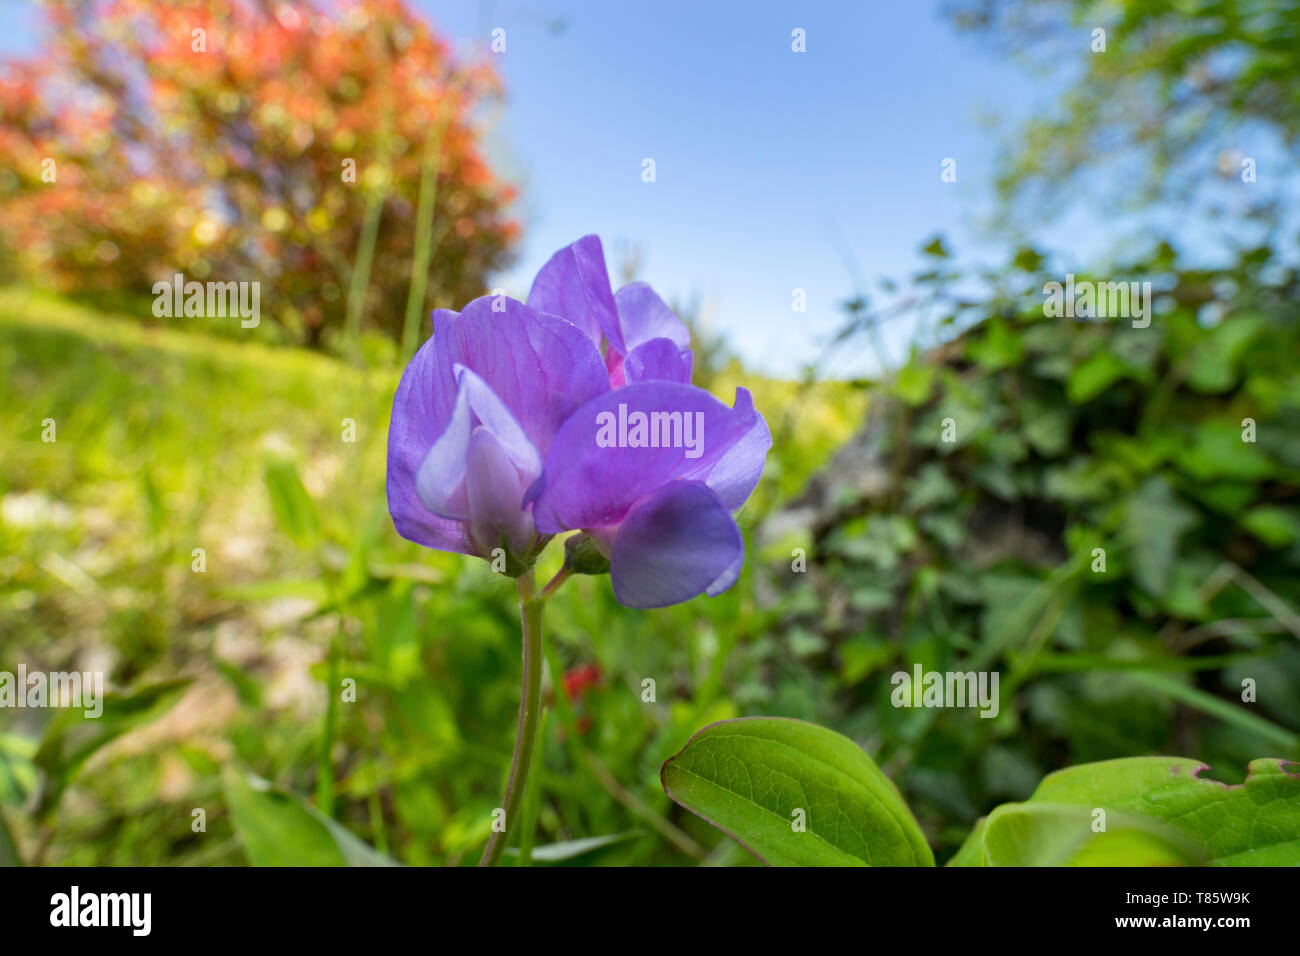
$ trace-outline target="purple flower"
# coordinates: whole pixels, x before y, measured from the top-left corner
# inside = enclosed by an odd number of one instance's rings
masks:
[[[644,608],[680,603],[701,593],[717,594],[734,584],[744,563],[744,540],[732,516],[758,483],[771,437],[747,390],[739,389],[732,409],[690,383],[692,359],[686,327],[649,286],[637,282],[612,293],[599,238],[590,235],[556,253],[535,277],[527,306],[510,299],[483,297],[460,312],[435,311],[434,334],[406,369],[395,397],[389,436],[388,503],[399,534],[429,547],[490,557],[500,547],[507,554],[506,573],[524,574],[554,534],[578,529],[607,561],[617,599],[626,606]]]
[[[734,408],[729,408],[700,388],[675,382],[654,381],[633,384],[594,398],[572,414],[560,428],[547,455],[540,489],[534,489],[533,515],[538,530],[545,534],[580,528],[588,532],[608,559],[615,598],[628,607],[649,608],[679,603],[704,592],[716,596],[737,580],[744,561],[744,541],[731,513],[740,508],[758,483],[771,439],[765,420],[755,410],[748,390],[738,389]],[[612,446],[605,440],[612,421],[618,435]],[[688,426],[702,442],[687,442]]]
[[[530,307],[564,317],[582,329],[598,348],[605,343],[604,354],[612,388],[655,378],[689,383],[693,364],[687,328],[663,301],[646,283],[632,283],[612,293],[600,239],[590,234],[554,254],[535,277],[528,299]]]
[[[771,438],[764,419],[754,409],[749,392],[740,388],[732,410],[690,383],[692,357],[686,327],[646,283],[633,283],[612,294],[599,238],[591,234],[556,253],[538,273],[529,296],[529,305],[567,317],[601,345],[614,391],[592,399],[565,422],[548,452],[542,481],[532,492],[536,527],[545,534],[580,528],[587,531],[608,559],[616,598],[627,607],[655,607],[678,603],[704,592],[715,595],[733,585],[744,560],[743,538],[731,514],[743,504],[759,480]],[[612,420],[618,425],[618,442],[602,441],[601,429]],[[642,421],[645,434],[629,433],[628,420]]]
[[[545,544],[536,533],[523,496],[540,475],[545,456],[560,425],[579,405],[609,389],[607,374],[595,346],[574,324],[503,297],[482,297],[469,303],[461,313],[438,309],[433,313],[434,335],[420,349],[404,373],[396,393],[389,432],[387,482],[389,509],[400,535],[428,547],[491,558],[495,549],[504,548],[511,565],[527,566]]]

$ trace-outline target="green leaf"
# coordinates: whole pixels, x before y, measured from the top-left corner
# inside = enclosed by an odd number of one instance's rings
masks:
[[[643,835],[645,831],[639,830],[632,830],[619,833],[565,841],[534,847],[531,851],[531,860],[535,863],[563,863],[587,856],[605,848],[635,839]],[[518,857],[521,851],[515,847],[507,847],[503,855],[507,857]]]
[[[1053,407],[1044,403],[1027,403],[1022,416],[1022,426],[1025,437],[1038,453],[1045,457],[1055,457],[1063,455],[1069,448],[1071,436],[1072,422],[1069,410],[1064,407]]]
[[[966,866],[973,866],[977,867],[986,865],[983,856],[983,837],[988,821],[988,817],[981,817],[976,822],[969,835],[946,865],[951,867]]]
[[[1263,315],[1244,314],[1227,317],[1201,340],[1191,354],[1192,363],[1188,376],[1188,383],[1198,391],[1212,394],[1226,392],[1236,383],[1238,376],[1238,364],[1241,354],[1266,327],[1267,321]]]
[[[315,505],[302,483],[293,463],[280,459],[272,459],[266,463],[265,478],[273,510],[282,528],[299,546],[310,547],[316,543],[320,534],[319,520]]]
[[[1179,541],[1185,531],[1197,524],[1196,514],[1181,504],[1167,481],[1161,477],[1153,477],[1145,482],[1129,500],[1125,519],[1127,534],[1134,548],[1133,573],[1138,582],[1147,592],[1162,598],[1168,591]]]
[[[919,354],[914,352],[908,364],[899,369],[893,384],[893,392],[910,406],[918,406],[925,403],[932,392],[935,375],[935,367],[927,363]]]
[[[1003,805],[978,824],[949,865],[1249,865],[1300,865],[1300,774],[1286,773],[1282,759],[1252,760],[1245,783],[1233,786],[1199,777],[1206,765],[1188,758],[1140,757],[1080,765],[1050,774],[1026,802]],[[1105,810],[1105,832],[1093,832],[1098,810]]]
[[[17,852],[16,844],[9,829],[4,816],[0,812],[0,867],[18,867],[22,864]]]
[[[1296,509],[1273,505],[1261,505],[1248,512],[1242,520],[1243,526],[1267,545],[1277,548],[1285,547],[1300,538],[1300,514]]]
[[[947,258],[951,255],[944,243],[942,236],[935,236],[930,242],[921,249],[922,253],[928,256],[939,258]]]
[[[144,687],[128,695],[104,695],[101,714],[97,717],[86,717],[82,709],[61,710],[47,727],[33,761],[46,776],[35,811],[37,818],[45,817],[53,810],[62,794],[84,764],[97,750],[126,732],[154,720],[176,703],[190,684],[189,679],[178,679]]]
[[[224,775],[224,792],[234,827],[253,866],[396,866],[394,861],[378,853],[339,824],[292,795],[274,789],[263,779],[230,770]]]
[[[973,339],[968,347],[968,355],[987,371],[995,371],[1011,366],[1019,365],[1024,359],[1024,347],[1020,336],[1000,317],[995,316],[987,321],[983,328],[983,335]]]
[[[33,738],[16,734],[0,733],[0,804],[23,804],[31,793],[36,790],[40,778],[33,760],[37,749],[37,741]]]
[[[1117,813],[1106,809],[1068,804],[1029,802],[999,806],[988,818],[981,840],[982,862],[987,866],[1164,866],[1197,865],[1203,862],[1195,847],[1176,831],[1155,820],[1138,815]],[[1106,810],[1104,831],[1093,830],[1097,809]]]
[[[823,727],[793,719],[758,717],[723,721],[709,725],[692,737],[683,750],[665,762],[660,775],[665,792],[676,802],[718,827],[770,865],[934,865],[932,854],[919,827],[894,785],[852,740]],[[795,827],[802,809],[805,831]]]
[[[1118,811],[1139,813],[1168,823],[1204,847],[1206,859],[1214,865],[1300,865],[1300,773],[1287,773],[1282,767],[1288,762],[1273,758],[1251,760],[1245,783],[1233,786],[1198,776],[1207,765],[1189,758],[1146,757],[1119,759],[1069,768],[1047,776],[1030,799],[1034,801],[1054,801],[1114,808]]]
[[[1277,469],[1256,443],[1243,441],[1241,424],[1232,422],[1203,422],[1198,424],[1191,441],[1179,445],[1174,456],[1182,469],[1195,479],[1205,482],[1226,479],[1242,481],[1256,481],[1272,477]]]
[[[1072,370],[1067,385],[1067,398],[1073,404],[1082,404],[1092,400],[1112,385],[1129,374],[1128,366],[1112,353],[1103,349],[1098,351]]]

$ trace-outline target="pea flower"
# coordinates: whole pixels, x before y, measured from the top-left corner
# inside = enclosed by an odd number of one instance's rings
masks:
[[[600,239],[590,234],[554,254],[535,277],[528,299],[530,307],[564,317],[582,329],[598,348],[605,342],[604,356],[612,387],[617,388],[627,383],[656,379],[690,382],[693,356],[689,348],[689,333],[685,325],[648,284],[636,282],[612,293]]]
[[[740,388],[732,410],[690,382],[692,359],[686,326],[646,283],[634,283],[612,292],[599,238],[590,234],[556,253],[538,273],[526,305],[504,297],[474,299],[462,313],[434,311],[434,334],[407,367],[395,397],[389,439],[388,498],[395,525],[402,536],[432,548],[506,559],[502,569],[516,577],[528,569],[553,534],[583,529],[598,570],[609,570],[616,598],[628,607],[649,608],[679,603],[702,593],[717,595],[735,583],[744,561],[743,538],[731,514],[750,496],[760,476],[771,437],[748,392]]]
[[[599,346],[603,341],[612,390],[589,401],[562,425],[548,453],[541,481],[530,492],[537,529],[546,535],[581,528],[608,562],[615,596],[625,607],[648,608],[680,603],[704,592],[714,596],[733,585],[743,565],[745,544],[731,513],[742,506],[759,480],[771,437],[747,390],[739,388],[733,410],[690,383],[692,358],[686,326],[646,283],[632,283],[612,294],[599,238],[591,234],[556,253],[538,273],[529,296],[530,305],[562,316],[581,328]],[[609,425],[618,425],[618,440],[609,442]]]
[[[544,535],[582,528],[608,560],[614,594],[625,607],[648,608],[677,604],[701,593],[716,595],[734,585],[744,564],[744,541],[732,513],[741,507],[759,481],[771,436],[748,391],[738,388],[735,407],[731,409],[698,387],[669,381],[635,383],[590,400],[565,420],[551,445],[533,505],[536,528]],[[607,447],[598,433],[617,422],[620,440]],[[698,451],[684,439],[691,420],[701,441]]]
[[[517,581],[522,622],[523,674],[518,730],[503,802],[505,828],[494,827],[479,865],[498,863],[518,814],[536,742],[541,701],[542,610],[549,595],[572,573],[610,573],[615,596],[625,606],[648,609],[682,602],[704,592],[716,596],[736,582],[744,562],[744,540],[733,516],[756,487],[772,438],[748,391],[739,388],[732,409],[690,383],[693,358],[685,325],[647,284],[634,283],[612,292],[599,237],[587,236],[556,253],[537,274],[527,305],[501,296],[476,298],[461,311],[435,310],[434,333],[406,367],[394,398],[388,445],[387,494],[392,519],[401,536],[432,548],[487,557]],[[533,565],[553,536],[569,530],[564,567],[542,591],[535,589]]]
[[[388,442],[387,495],[394,526],[403,537],[431,548],[492,558],[504,551],[507,572],[516,576],[528,567],[547,541],[537,534],[523,496],[541,474],[543,460],[560,425],[579,405],[609,389],[608,377],[595,346],[574,324],[504,297],[484,296],[469,303],[461,313],[437,309],[433,315],[434,333],[407,366],[395,395]]]

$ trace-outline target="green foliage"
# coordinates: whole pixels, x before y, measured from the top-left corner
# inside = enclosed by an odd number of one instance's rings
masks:
[[[814,724],[778,718],[745,718],[711,725],[692,737],[684,749],[665,763],[660,774],[664,789],[673,799],[731,835],[766,862],[775,865],[933,865],[933,857],[920,830],[894,786],[852,740]]]
[[[1258,759],[1250,762],[1245,782],[1232,786],[1199,776],[1209,768],[1191,759],[1150,757],[1122,759],[1057,771],[1043,780],[1029,802],[1109,808],[1158,820],[1201,846],[1205,860],[1218,865],[1294,865],[1300,862],[1300,774],[1287,771],[1282,760]]]
[[[1180,840],[1159,823],[1138,815],[1107,813],[1104,830],[1095,830],[1092,825],[1097,819],[1089,808],[1065,804],[1031,803],[1005,805],[994,810],[982,828],[979,839],[981,866],[1159,866],[1202,865],[1204,861],[1191,844]]]
[[[1004,804],[979,821],[949,864],[963,866],[1045,866],[1300,865],[1300,774],[1287,772],[1284,760],[1253,760],[1244,784],[1232,786],[1198,777],[1206,765],[1184,758],[1143,757],[1076,766],[1047,776],[1026,802]],[[749,718],[710,725],[694,736],[683,751],[664,764],[661,775],[665,792],[772,865],[933,865],[933,857],[913,817],[891,782],[853,741],[817,725],[777,718]]]
[[[1171,200],[1183,220],[1194,210],[1213,214],[1227,208],[1267,228],[1277,213],[1276,203],[1294,198],[1296,182],[1285,168],[1288,157],[1292,168],[1300,143],[1300,4],[1292,0],[1213,0],[1173,3],[1162,0],[1040,0],[1032,5],[1003,0],[959,0],[947,8],[956,25],[981,32],[1009,56],[1028,62],[1044,86],[1064,88],[1051,105],[1041,110],[1009,140],[997,183],[1006,199],[1026,199],[1059,213],[1062,199],[1095,197],[1099,169],[1117,170],[1112,189],[1118,202]],[[1242,182],[1244,160],[1279,169],[1279,174],[1249,178],[1250,202],[1233,201],[1225,188]],[[1236,142],[1257,144],[1250,157],[1225,145]],[[1258,148],[1260,128],[1270,133],[1266,155]],[[1215,196],[1213,170],[1219,173],[1221,195]],[[1274,141],[1284,150],[1274,162]],[[1099,49],[1098,29],[1104,31],[1104,49]],[[1204,210],[1195,200],[1199,197],[1210,201]]]
[[[1260,751],[1300,756],[1299,554],[1293,529],[1300,515],[1300,317],[1296,271],[1267,250],[1244,250],[1235,264],[1214,271],[1181,266],[1169,246],[1113,269],[1109,276],[1151,282],[1156,292],[1151,324],[1045,316],[1043,287],[1055,277],[1045,256],[1026,249],[1018,259],[1036,268],[1001,272],[985,294],[951,293],[952,277],[921,278],[917,295],[935,305],[940,327],[966,330],[931,355],[923,374],[918,356],[883,385],[896,398],[878,402],[854,446],[883,481],[821,505],[813,522],[807,575],[793,575],[780,632],[787,645],[813,648],[808,659],[839,675],[831,725],[860,739],[875,738],[941,856],[957,846],[963,827],[1000,799],[1024,799],[1038,778],[1064,764],[1188,748],[1214,766],[1242,766]],[[971,711],[900,709],[888,706],[888,675],[920,664],[928,671],[999,671],[1002,709],[996,720],[972,719]]]
[[[224,791],[235,829],[251,863],[256,866],[387,866],[394,862],[378,854],[337,823],[291,795],[276,791],[263,780],[231,770],[224,775]]]
[[[92,718],[82,709],[61,709],[46,729],[32,762],[43,774],[44,784],[36,803],[34,815],[41,819],[52,813],[64,791],[90,757],[107,744],[132,729],[151,722],[173,706],[189,685],[189,680],[177,679],[145,687],[127,695],[105,695],[102,702],[102,712]]]
[[[635,839],[643,834],[640,830],[623,833],[565,841],[532,848],[531,859],[533,864],[564,865],[589,864],[596,861],[602,851],[609,847]],[[516,848],[510,847],[505,850],[506,858],[517,857],[521,854]]]

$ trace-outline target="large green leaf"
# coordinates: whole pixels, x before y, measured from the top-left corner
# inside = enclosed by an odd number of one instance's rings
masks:
[[[954,867],[961,866],[983,866],[983,838],[988,819],[987,817],[981,817],[976,822],[970,833],[954,855],[948,861],[946,865]]]
[[[1080,765],[1048,775],[1026,802],[1002,805],[980,823],[949,865],[1086,865],[1133,866],[1194,864],[1229,865],[1300,865],[1300,774],[1285,772],[1285,761],[1270,758],[1251,761],[1246,782],[1232,786],[1199,777],[1206,765],[1188,758],[1142,757]],[[1093,832],[1096,810],[1105,810],[1105,833]]]
[[[379,866],[396,865],[394,861],[378,853],[342,826],[292,795],[273,789],[267,782],[256,777],[228,770],[224,776],[224,791],[235,829],[251,863],[256,866]]]
[[[1094,830],[1094,809],[1084,805],[1031,802],[1002,805],[988,817],[981,839],[982,862],[987,866],[1163,866],[1198,865],[1204,862],[1196,847],[1175,830],[1149,817],[1106,811],[1104,830]]]
[[[692,737],[683,750],[665,762],[661,772],[662,787],[673,800],[712,823],[770,865],[933,865],[933,857],[920,828],[893,784],[852,739],[816,725],[792,719],[759,717],[723,721],[709,725]],[[795,828],[802,810],[803,832]]]
[[[1031,801],[1067,802],[1142,814],[1166,822],[1201,845],[1209,862],[1219,865],[1300,865],[1300,773],[1287,773],[1283,759],[1259,759],[1249,762],[1246,782],[1232,786],[1199,776],[1207,766],[1189,758],[1147,757],[1121,759],[1073,767],[1048,775],[1031,797]]]

